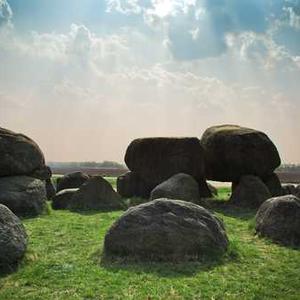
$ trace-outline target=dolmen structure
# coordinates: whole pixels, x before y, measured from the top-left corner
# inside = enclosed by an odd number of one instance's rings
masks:
[[[267,199],[273,196],[280,196],[283,192],[280,182],[274,171],[280,165],[281,161],[277,148],[267,135],[259,131],[234,125],[221,125],[208,128],[203,134],[201,138],[143,138],[132,141],[127,148],[125,156],[125,162],[130,171],[117,179],[117,190],[122,197],[131,197],[135,196],[154,199],[160,196],[187,201],[188,200],[199,204],[203,198],[207,198],[212,196],[213,187],[207,185],[206,180],[226,182],[232,182],[232,195],[230,202],[236,205],[252,208],[257,208]],[[198,191],[195,192],[195,181],[198,185]]]
[[[147,138],[137,139],[130,143],[126,151],[125,158],[125,162],[130,171],[124,175],[120,176],[117,181],[117,191],[124,197],[131,197],[136,196],[145,198],[149,198],[152,190],[158,185],[167,180],[175,174],[182,173],[192,176],[198,184],[200,197],[206,198],[211,196],[211,192],[205,181],[205,169],[204,150],[198,138],[162,138]]]
[[[194,209],[194,205],[205,206],[205,199],[217,194],[214,187],[208,184],[206,180],[232,182],[232,192],[228,204],[245,208],[258,210],[256,218],[256,233],[287,245],[299,245],[300,228],[299,223],[299,206],[300,186],[282,186],[278,177],[275,172],[276,168],[280,166],[281,160],[277,148],[267,135],[260,131],[235,125],[220,125],[207,128],[201,138],[142,138],[132,141],[126,150],[125,159],[129,172],[119,177],[117,181],[117,190],[122,197],[141,197],[151,200],[146,204],[140,205],[127,211],[111,228],[106,236],[104,250],[106,256],[138,256],[146,259],[153,255],[157,258],[166,257],[168,252],[172,256],[185,256],[179,251],[196,256],[202,251],[188,244],[182,245],[181,249],[176,249],[176,241],[178,237],[168,226],[168,219],[175,227],[177,232],[181,232],[180,226],[175,222],[180,219],[184,224],[184,211]],[[141,241],[138,246],[131,243],[131,238],[136,238]],[[197,241],[196,235],[194,235],[196,245],[205,244],[205,240]],[[180,238],[185,241],[184,237],[189,235],[186,231]],[[164,244],[163,240],[167,240],[171,248]],[[146,240],[154,242],[148,245]],[[156,228],[154,224],[162,224]],[[195,228],[198,221],[194,220]],[[222,250],[226,248],[224,242]]]
[[[129,260],[152,261],[175,261],[204,259],[209,256],[222,255],[227,251],[229,242],[223,222],[207,208],[208,198],[217,197],[217,191],[207,180],[226,182],[232,182],[232,193],[227,205],[256,210],[255,229],[257,234],[268,238],[275,242],[291,246],[300,246],[300,186],[287,185],[282,186],[275,172],[281,161],[277,148],[268,136],[260,131],[235,125],[221,125],[208,128],[201,137],[154,137],[134,139],[127,147],[124,159],[129,171],[117,178],[117,192],[101,175],[90,176],[81,172],[74,172],[57,179],[56,190],[51,181],[51,169],[46,166],[44,156],[38,145],[29,137],[0,127],[0,269],[11,269],[19,263],[26,250],[28,238],[24,228],[19,218],[37,216],[45,210],[46,200],[51,201],[52,209],[67,209],[73,211],[89,210],[104,211],[122,210],[126,207],[124,198],[141,197],[144,203],[130,208],[116,220],[107,232],[104,243],[103,258],[114,259],[125,258]]]

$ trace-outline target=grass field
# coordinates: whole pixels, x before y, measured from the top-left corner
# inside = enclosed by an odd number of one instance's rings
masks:
[[[103,213],[93,212],[82,214],[65,211],[52,211],[47,215],[38,218],[23,220],[30,238],[29,248],[24,261],[16,273],[0,277],[0,299],[12,300],[17,299],[152,299],[293,299],[300,300],[300,251],[274,244],[264,239],[260,239],[253,234],[253,223],[254,211],[245,211],[232,208],[222,201],[212,201],[212,207],[225,223],[230,241],[230,248],[228,254],[216,261],[204,261],[195,263],[173,264],[169,263],[159,264],[117,264],[111,265],[101,263],[101,254],[105,232],[114,221],[122,212]],[[229,191],[222,189],[220,191],[224,198]]]

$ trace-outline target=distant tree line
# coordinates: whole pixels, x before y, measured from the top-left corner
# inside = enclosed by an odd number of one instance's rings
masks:
[[[47,163],[50,167],[55,168],[109,168],[122,169],[126,168],[125,165],[122,164],[114,161],[108,161],[98,162],[92,161],[89,161],[85,162],[49,162]]]
[[[282,172],[300,172],[300,164],[283,164],[275,171]]]
[[[99,162],[91,161],[87,161],[85,162],[49,162],[47,163],[50,167],[55,168],[107,168],[122,169],[126,169],[126,165],[113,161],[107,161]],[[275,171],[282,172],[300,172],[300,164],[283,164]]]

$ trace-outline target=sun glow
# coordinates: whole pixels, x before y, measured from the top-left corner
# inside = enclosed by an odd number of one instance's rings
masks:
[[[176,5],[177,1],[169,0],[157,0],[159,1],[155,1],[154,7],[154,11],[157,16],[161,17],[165,17],[169,15],[172,15],[175,10]]]

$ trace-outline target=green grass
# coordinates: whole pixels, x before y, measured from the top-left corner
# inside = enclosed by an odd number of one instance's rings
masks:
[[[53,211],[38,218],[23,220],[30,238],[29,249],[22,264],[17,272],[0,278],[0,299],[12,300],[19,299],[153,299],[299,299],[300,289],[300,251],[274,244],[264,239],[260,239],[253,235],[252,221],[255,212],[235,209],[219,201],[214,201],[212,206],[225,223],[230,241],[230,248],[229,253],[217,261],[208,261],[195,263],[173,264],[169,263],[137,264],[101,264],[101,255],[105,233],[114,221],[122,212],[101,213],[93,212],[81,214],[65,211]]]
[[[116,188],[116,177],[104,177],[112,186],[115,190]]]
[[[221,187],[219,188],[218,189],[218,195],[214,198],[221,200],[225,200],[229,199],[229,198],[231,194],[231,188],[229,187]]]

